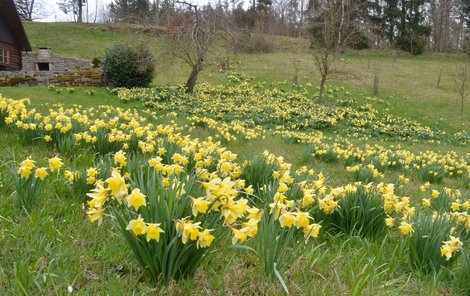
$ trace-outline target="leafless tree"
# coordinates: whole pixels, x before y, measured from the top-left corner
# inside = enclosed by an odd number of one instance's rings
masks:
[[[176,2],[190,8],[185,15],[183,13],[179,24],[177,24],[171,33],[172,43],[172,53],[185,62],[191,67],[191,72],[186,84],[186,93],[193,93],[199,74],[202,70],[211,47],[215,40],[217,32],[216,27],[215,14],[211,11],[201,11],[198,6],[184,1],[177,1]]]
[[[87,2],[87,0],[58,0],[60,1],[56,3],[58,4],[60,10],[66,14],[72,13],[74,18],[76,22],[81,23],[83,22],[83,16],[84,14],[83,9]]]
[[[458,66],[457,66],[455,74],[453,76],[455,84],[457,88],[457,92],[459,93],[461,102],[460,111],[463,115],[464,103],[464,101],[467,94],[466,84],[467,84],[469,63],[467,60],[467,62]]]
[[[45,17],[46,17],[43,0],[15,0],[16,5],[18,13],[23,20],[31,21],[35,19],[39,19]]]
[[[432,33],[433,47],[434,51],[440,52],[444,52],[449,49],[450,27],[451,17],[451,13],[453,6],[457,4],[455,0],[430,0],[430,18],[432,22]]]
[[[442,75],[442,68],[440,68],[439,71],[438,77],[436,83],[436,88],[439,89],[440,87]]]
[[[333,72],[333,65],[341,51],[352,44],[359,37],[359,29],[355,21],[354,14],[359,10],[359,4],[354,0],[319,0],[316,8],[320,13],[313,17],[312,36],[312,40],[313,54],[315,65],[321,76],[320,87],[318,98],[318,103],[322,102],[323,95],[326,81]]]

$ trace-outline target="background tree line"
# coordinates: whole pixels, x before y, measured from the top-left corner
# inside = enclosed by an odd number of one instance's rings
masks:
[[[197,3],[200,7],[215,12],[219,17],[219,21],[233,27],[251,32],[300,37],[307,37],[315,33],[314,24],[325,15],[324,9],[330,5],[338,5],[347,9],[353,4],[356,8],[351,17],[356,26],[361,28],[362,36],[351,46],[355,48],[398,48],[418,55],[425,51],[438,52],[470,52],[470,29],[470,0],[308,0],[220,0],[216,3],[204,5]],[[99,18],[108,21],[157,25],[169,28],[176,26],[186,12],[173,0],[114,0],[107,8],[106,17]],[[44,7],[44,0],[15,0],[21,17],[27,21],[40,17]],[[85,21],[86,0],[56,0],[61,10],[68,14],[72,14],[77,22]]]
[[[361,35],[352,46],[359,49],[364,48],[398,48],[416,54],[420,54],[425,50],[435,52],[461,52],[469,50],[467,44],[470,38],[470,0],[362,0],[358,1],[344,0],[252,0],[245,2],[238,0],[220,0],[215,4],[207,4],[206,8],[214,11],[233,27],[240,28],[253,32],[298,37],[306,37],[315,34],[314,24],[325,15],[325,7],[337,5],[347,9],[351,4],[355,6],[354,13],[349,17],[356,27],[361,27]],[[114,0],[109,6],[109,16],[111,21],[152,24],[169,27],[175,25],[183,12],[175,4],[175,0]]]

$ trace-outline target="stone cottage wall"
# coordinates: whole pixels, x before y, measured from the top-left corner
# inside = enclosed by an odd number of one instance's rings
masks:
[[[57,86],[96,86],[101,85],[102,70],[91,67],[91,63],[70,58],[66,58],[54,56],[49,48],[40,48],[37,53],[27,52],[22,52],[23,62],[23,69],[20,71],[0,71],[0,86],[15,86],[19,85],[40,86],[56,85]],[[47,63],[49,66],[49,71],[39,71],[38,63]]]
[[[55,56],[50,53],[46,54],[40,50],[38,53],[27,52],[23,52],[23,61],[22,70],[29,72],[34,71],[38,71],[37,64],[40,63],[48,63],[50,66],[50,71],[57,72],[61,72],[74,71],[81,68],[90,68],[92,63],[83,61],[70,58],[66,58],[60,57]]]
[[[74,71],[58,72],[22,71],[0,71],[0,86],[47,86],[51,85],[60,86],[101,86],[101,81],[102,71],[99,69],[78,69]]]

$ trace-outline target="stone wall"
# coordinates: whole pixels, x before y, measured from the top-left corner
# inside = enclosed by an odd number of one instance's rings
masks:
[[[40,48],[37,53],[27,52],[22,53],[22,71],[0,71],[0,86],[15,86],[19,85],[40,86],[47,86],[51,85],[62,86],[96,86],[101,85],[101,79],[102,73],[101,69],[93,68],[89,62],[68,58],[54,56],[49,48]],[[47,70],[40,69],[46,65]]]
[[[74,71],[58,72],[26,71],[0,71],[0,86],[47,86],[51,85],[62,86],[101,86],[101,81],[102,71],[99,69],[88,68],[90,69],[78,69]]]
[[[91,68],[91,63],[83,61],[70,58],[59,57],[52,54],[51,49],[47,48],[40,48],[37,53],[29,52],[22,52],[22,70],[28,72],[35,71],[39,71],[38,66],[39,63],[44,63],[49,64],[49,70],[53,72],[63,72],[74,71],[78,69],[85,68]]]

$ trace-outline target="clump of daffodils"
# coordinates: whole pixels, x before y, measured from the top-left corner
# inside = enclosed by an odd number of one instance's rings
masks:
[[[369,164],[364,166],[360,164],[360,165],[346,167],[346,170],[352,174],[355,181],[359,181],[365,183],[369,183],[378,179],[382,179],[384,178],[384,174],[379,171],[373,164]]]
[[[30,158],[28,158],[22,161],[14,174],[15,198],[19,206],[28,210],[33,206],[40,194],[43,184],[49,175],[57,171],[62,167],[62,163],[56,163],[57,157],[55,157],[48,160],[49,167],[43,166],[38,166],[36,161]]]
[[[87,214],[92,223],[102,224],[106,212],[118,221],[117,225],[126,238],[138,258],[149,258],[139,261],[155,280],[163,273],[164,282],[192,275],[211,248],[224,237],[231,234],[236,238],[235,229],[245,232],[250,237],[255,237],[262,212],[250,205],[246,196],[250,191],[242,180],[231,178],[240,175],[239,168],[234,161],[236,156],[223,149],[218,149],[216,144],[209,142],[191,142],[183,141],[178,144],[180,151],[167,158],[171,162],[165,163],[163,158],[167,149],[156,149],[157,155],[146,160],[139,157],[131,161],[122,150],[114,154],[114,162],[117,166],[105,180],[97,179],[98,175],[93,168],[87,169],[87,179],[93,179],[95,186],[87,195],[89,197]],[[188,169],[191,162],[194,170]],[[161,258],[155,261],[154,257]],[[173,264],[172,268],[166,269]]]

